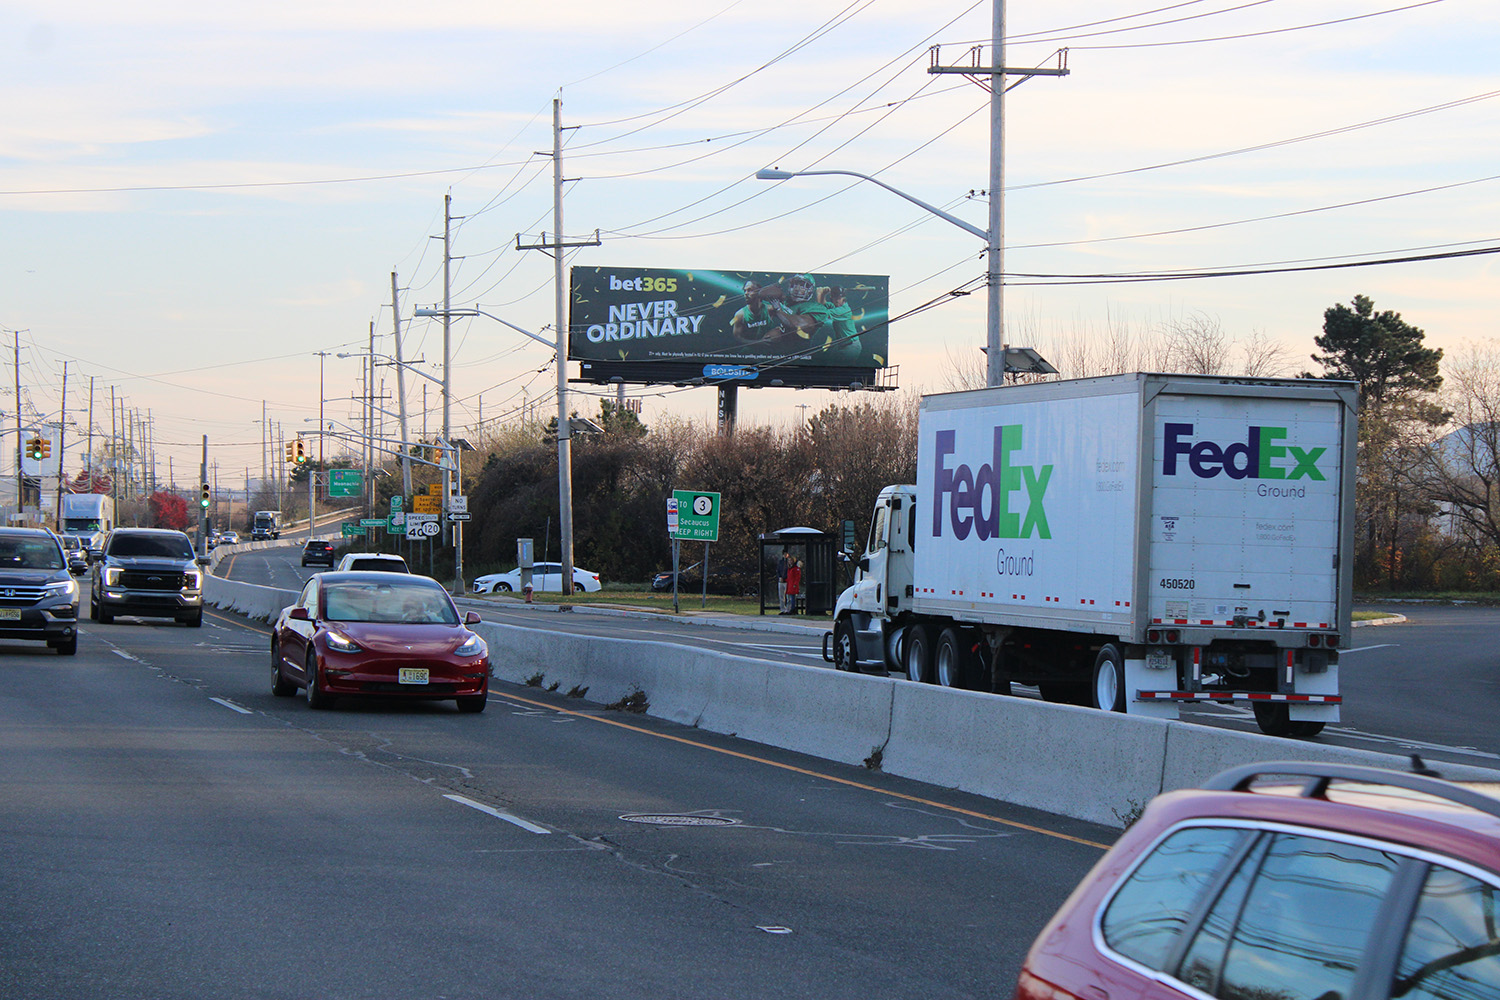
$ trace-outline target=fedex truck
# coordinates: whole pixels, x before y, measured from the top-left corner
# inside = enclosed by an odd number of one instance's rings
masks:
[[[926,396],[920,408],[917,483],[881,490],[853,584],[837,600],[833,631],[825,637],[825,656],[842,670],[899,671],[914,681],[1009,694],[1013,684],[1036,686],[1045,700],[1174,719],[1182,703],[1217,702],[1250,707],[1264,733],[1308,737],[1339,718],[1338,660],[1350,637],[1356,386],[1346,382],[1139,373]]]
[[[100,548],[104,537],[114,526],[114,502],[111,496],[99,494],[79,494],[65,493],[62,498],[61,521],[63,533],[82,537],[88,540],[90,548]]]

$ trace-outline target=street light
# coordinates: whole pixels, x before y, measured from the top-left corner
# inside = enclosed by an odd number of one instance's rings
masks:
[[[991,218],[996,220],[989,230],[981,229],[869,175],[847,170],[821,170],[793,171],[765,168],[756,172],[756,179],[781,181],[800,176],[835,175],[849,176],[870,182],[904,199],[986,241],[987,247],[987,279],[988,293],[986,350],[987,358],[987,386],[1003,385],[1004,369],[1003,365],[1004,347],[1002,342],[1001,229],[994,210]],[[991,191],[992,204],[1001,198],[1000,191]]]
[[[511,322],[476,307],[454,309],[418,308],[413,311],[416,317],[450,318],[454,316],[484,316],[555,350],[558,379],[558,397],[557,438],[559,473],[559,527],[561,539],[561,587],[564,594],[571,593],[573,588],[573,517],[571,463],[571,435],[573,430],[567,409],[566,378],[566,341],[560,318],[555,343]]]

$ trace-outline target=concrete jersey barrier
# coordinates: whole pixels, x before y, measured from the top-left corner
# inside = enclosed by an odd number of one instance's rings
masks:
[[[1198,785],[1228,767],[1271,760],[1325,761],[1406,770],[1409,760],[1400,756],[1184,723],[917,684],[906,681],[768,661],[657,641],[591,637],[522,626],[483,623],[473,627],[490,645],[493,676],[519,685],[535,680],[563,691],[586,688],[589,702],[608,705],[642,692],[653,717],[851,765],[874,764],[884,772],[1117,828],[1160,792]],[[297,592],[219,580],[207,589],[206,598],[217,606],[267,620],[296,600]],[[1500,771],[1442,763],[1444,776],[1500,781]]]

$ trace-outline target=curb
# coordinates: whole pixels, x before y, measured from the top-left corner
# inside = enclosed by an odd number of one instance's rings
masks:
[[[468,595],[479,607],[502,605],[508,609],[515,608],[531,610],[541,613],[569,613],[631,618],[644,620],[657,619],[706,627],[725,628],[799,635],[821,635],[831,630],[832,625],[803,625],[792,622],[765,620],[759,617],[729,616],[718,613],[690,613],[678,615],[647,609],[602,605],[575,605],[527,604],[517,599],[480,600]]]

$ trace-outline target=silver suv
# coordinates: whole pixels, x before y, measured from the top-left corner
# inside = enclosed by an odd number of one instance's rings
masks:
[[[90,616],[95,622],[108,623],[118,614],[171,618],[193,627],[201,626],[203,605],[202,584],[207,557],[195,557],[190,539],[182,532],[173,529],[115,528],[107,537],[102,554],[93,569]]]

